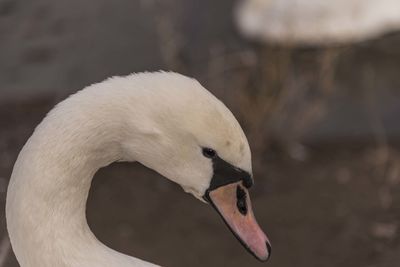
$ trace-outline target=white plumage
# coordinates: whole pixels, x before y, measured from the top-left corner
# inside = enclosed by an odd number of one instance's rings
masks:
[[[251,173],[251,158],[248,143],[240,126],[230,111],[218,100],[195,80],[175,73],[137,73],[126,77],[115,77],[86,88],[57,105],[38,126],[22,150],[15,164],[8,190],[6,210],[8,229],[13,249],[21,267],[110,267],[155,266],[139,259],[118,253],[99,242],[88,227],[85,214],[86,202],[92,178],[98,169],[115,161],[138,161],[182,186],[184,190],[201,199],[209,185],[212,174],[212,166],[209,160],[202,155],[201,146],[213,147],[228,162]]]
[[[240,30],[245,36],[267,42],[273,43],[315,45],[360,41],[378,36],[388,32],[400,29],[400,2],[396,0],[336,0],[332,1],[316,0],[241,0],[236,10],[235,18]]]

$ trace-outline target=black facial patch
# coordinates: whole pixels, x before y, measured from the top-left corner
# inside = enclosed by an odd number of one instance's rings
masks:
[[[250,188],[254,183],[250,174],[247,172],[230,164],[222,159],[218,155],[212,159],[213,165],[213,176],[209,188],[208,188],[204,197],[208,200],[207,198],[208,192],[218,188],[225,185],[241,181],[246,188]]]

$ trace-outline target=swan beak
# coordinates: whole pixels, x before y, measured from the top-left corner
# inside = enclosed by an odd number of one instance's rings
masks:
[[[219,187],[213,190],[208,192],[207,198],[212,205],[218,212],[221,216],[226,224],[237,238],[248,251],[261,261],[266,261],[270,257],[271,251],[271,246],[267,237],[258,224],[254,216],[251,205],[250,199],[247,188],[243,187],[241,180],[240,182],[233,183]]]

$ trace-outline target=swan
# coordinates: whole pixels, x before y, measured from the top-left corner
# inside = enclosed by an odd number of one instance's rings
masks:
[[[42,121],[22,149],[15,163],[8,188],[6,207],[7,226],[13,250],[21,267],[139,267],[158,266],[115,251],[98,241],[89,228],[86,218],[86,203],[92,178],[98,169],[117,161],[139,162],[181,186],[183,190],[214,207],[236,237],[259,260],[264,261],[269,258],[271,251],[269,240],[257,224],[251,206],[248,190],[253,184],[250,149],[245,134],[229,109],[194,79],[173,72],[134,73],[125,77],[113,77],[85,88],[58,104]]]
[[[400,2],[397,0],[338,0],[332,1],[310,0],[241,0],[238,4],[235,10],[235,20],[240,32],[246,37],[269,43],[305,45],[322,45],[343,44],[357,42],[378,37],[390,32],[400,30]]]

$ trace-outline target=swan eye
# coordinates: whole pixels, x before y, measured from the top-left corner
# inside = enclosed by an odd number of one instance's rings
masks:
[[[210,148],[203,148],[203,150],[202,151],[204,156],[208,158],[215,158],[217,154],[216,151]]]

